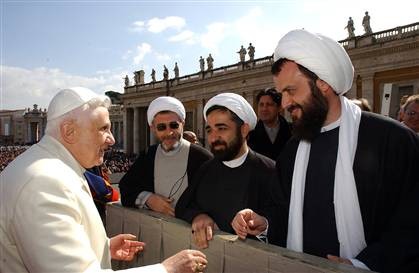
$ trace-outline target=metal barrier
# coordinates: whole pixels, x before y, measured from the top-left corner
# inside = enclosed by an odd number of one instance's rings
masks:
[[[371,272],[346,265],[334,263],[322,258],[292,251],[283,248],[249,239],[242,241],[235,235],[222,232],[216,232],[208,248],[203,251],[207,257],[208,263],[205,273],[275,273],[288,272],[311,273],[322,273],[343,272],[354,273]],[[195,248],[191,235],[191,226],[184,221],[147,210],[126,208],[118,204],[108,204],[107,209],[107,232],[110,237],[120,233],[130,233],[135,235],[146,244],[145,250],[141,253],[131,262],[112,261],[113,270],[122,269],[158,263],[184,249]]]

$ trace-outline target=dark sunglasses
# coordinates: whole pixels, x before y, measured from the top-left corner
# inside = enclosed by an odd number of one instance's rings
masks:
[[[167,124],[164,123],[160,123],[156,125],[157,132],[158,131],[165,131],[167,129]],[[168,125],[170,128],[171,129],[178,129],[179,127],[179,123],[177,122],[170,122]]]

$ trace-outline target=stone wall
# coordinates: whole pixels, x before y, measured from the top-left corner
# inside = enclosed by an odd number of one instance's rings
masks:
[[[291,272],[308,273],[329,273],[336,272],[359,273],[372,271],[361,270],[351,266],[331,262],[325,259],[310,255],[294,252],[283,248],[249,239],[244,241],[233,235],[221,232],[216,232],[213,239],[209,244],[209,248],[203,250],[209,263],[205,273],[269,273]],[[112,265],[114,270],[158,263],[184,249],[195,248],[191,236],[191,226],[182,220],[164,216],[148,210],[125,208],[118,204],[110,204],[107,208],[107,232],[110,237],[120,233],[130,233],[135,235],[146,244],[145,250],[141,253],[131,262],[125,262],[113,261]]]

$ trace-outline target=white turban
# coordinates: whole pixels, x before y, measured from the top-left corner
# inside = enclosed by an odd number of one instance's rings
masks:
[[[177,99],[173,97],[166,96],[162,96],[157,98],[151,102],[147,111],[147,116],[148,124],[151,126],[154,118],[157,113],[164,111],[170,111],[176,113],[180,118],[183,122],[185,120],[186,114],[185,109],[182,103]]]
[[[206,113],[209,108],[215,105],[222,106],[227,108],[231,111],[235,113],[243,122],[248,124],[251,130],[255,128],[257,121],[257,117],[251,105],[241,96],[237,94],[233,93],[221,93],[211,98],[206,104],[203,111],[205,121],[207,121],[207,117]]]
[[[318,34],[314,34],[304,30],[294,30],[289,32],[279,41],[274,53],[274,62],[281,58],[285,58],[300,64],[314,73],[322,80],[329,84],[337,94],[342,95],[348,91],[352,85],[354,74],[354,69],[350,59],[344,48],[337,42],[328,37]]]

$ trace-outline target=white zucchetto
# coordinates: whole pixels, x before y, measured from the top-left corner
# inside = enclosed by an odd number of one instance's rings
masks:
[[[95,99],[101,101],[108,108],[111,103],[110,98],[105,95],[100,95],[87,88],[83,87],[74,87],[66,89],[60,90],[52,99],[48,107],[47,117],[47,121],[55,119]]]

